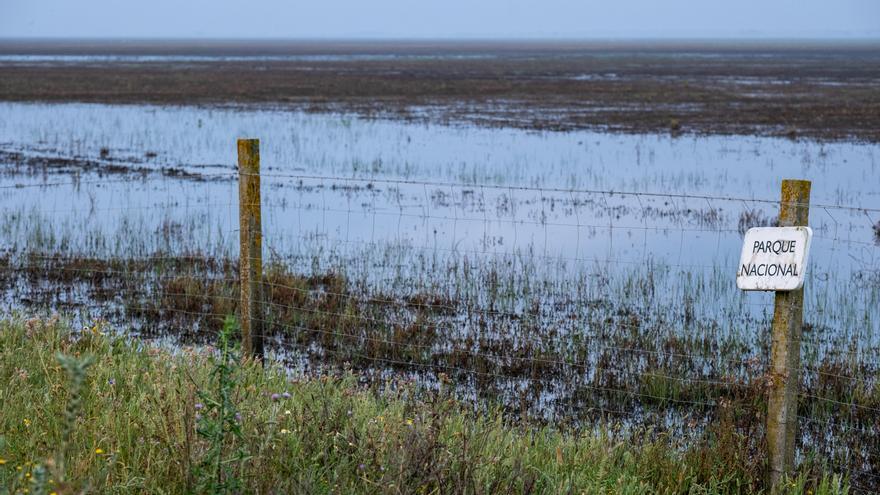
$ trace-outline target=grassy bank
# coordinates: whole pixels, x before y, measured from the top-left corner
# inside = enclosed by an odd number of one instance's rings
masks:
[[[617,433],[613,422],[585,432],[560,431],[548,426],[509,424],[500,413],[474,414],[443,391],[420,394],[412,384],[390,381],[381,387],[364,388],[353,375],[292,379],[279,369],[234,362],[234,352],[224,359],[221,344],[217,352],[182,350],[174,354],[110,335],[100,325],[72,334],[60,320],[0,321],[0,493],[179,493],[198,492],[293,493],[747,493],[761,490],[763,466],[747,442],[721,421],[706,431],[703,440],[682,448],[671,437]],[[791,482],[790,493],[846,493],[843,480],[825,476],[814,465]]]

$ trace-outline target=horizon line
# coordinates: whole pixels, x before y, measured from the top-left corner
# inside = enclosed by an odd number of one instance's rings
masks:
[[[709,36],[705,35],[523,35],[516,36],[498,35],[405,36],[387,36],[365,35],[337,36],[278,36],[266,37],[244,36],[70,36],[66,35],[12,36],[0,35],[0,40],[45,41],[244,41],[249,42],[270,41],[298,41],[302,42],[315,41],[405,41],[833,41],[838,40],[847,41],[851,40],[880,41],[880,30],[869,34],[821,35],[772,35],[754,34]]]

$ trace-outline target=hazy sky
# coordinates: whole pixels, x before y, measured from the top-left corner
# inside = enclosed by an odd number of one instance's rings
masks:
[[[420,0],[38,0],[0,0],[0,37],[219,37],[223,38],[408,37],[789,37],[880,37],[880,0]]]

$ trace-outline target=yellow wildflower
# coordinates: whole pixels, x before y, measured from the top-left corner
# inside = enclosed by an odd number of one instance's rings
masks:
[[[31,422],[28,418],[24,418],[23,421],[23,423],[25,427],[29,427],[31,423]]]
[[[7,461],[4,458],[0,457],[0,465],[5,465]]]
[[[101,322],[96,322],[92,327],[87,329],[94,335],[98,335],[99,336],[103,335]]]
[[[96,448],[95,450],[95,454],[98,455],[104,454],[104,450],[100,448]]]

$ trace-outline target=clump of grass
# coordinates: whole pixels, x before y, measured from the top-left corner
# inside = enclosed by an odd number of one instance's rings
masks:
[[[490,408],[478,414],[443,391],[428,392],[406,382],[392,381],[382,387],[364,388],[352,374],[291,378],[283,370],[250,362],[231,365],[229,347],[221,341],[220,358],[211,350],[186,349],[173,353],[93,331],[74,335],[60,322],[42,322],[28,326],[19,321],[1,321],[0,326],[0,384],[5,407],[0,408],[0,484],[15,493],[32,487],[36,472],[31,468],[68,438],[69,457],[64,467],[65,493],[93,492],[186,493],[196,490],[198,469],[204,459],[234,459],[241,492],[254,493],[723,493],[760,492],[763,486],[748,441],[738,434],[709,434],[687,448],[671,437],[628,432],[609,422],[579,431],[529,424],[510,425],[498,409]],[[81,381],[76,418],[65,434],[65,398],[69,395],[63,368],[44,364],[59,352],[69,356],[92,356],[89,379]],[[793,480],[787,493],[846,494],[846,481],[809,466]],[[195,400],[216,402],[215,424],[225,424],[223,435],[193,435],[193,429],[204,429],[208,407],[197,408]],[[256,454],[251,457],[212,455],[218,444],[228,453],[239,449]],[[712,432],[733,432],[729,425],[721,425]]]
[[[738,221],[738,229],[739,233],[744,235],[750,228],[757,227],[778,226],[778,220],[769,217],[761,210],[754,209],[756,210],[744,210],[741,214]]]

